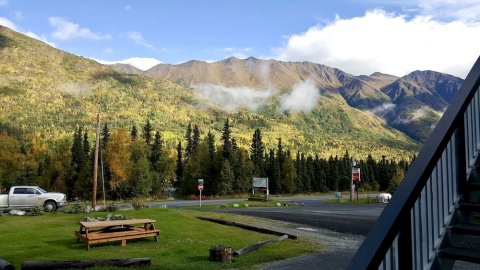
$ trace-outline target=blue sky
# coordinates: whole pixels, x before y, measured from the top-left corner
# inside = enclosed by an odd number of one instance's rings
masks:
[[[183,0],[145,1],[89,0],[77,1],[53,0],[47,1],[25,0],[0,0],[0,24],[41,40],[65,51],[107,63],[123,61],[144,69],[158,62],[176,64],[191,60],[217,61],[232,56],[241,58],[252,57],[290,61],[309,61],[336,67],[356,75],[367,74],[377,71],[401,76],[418,69],[431,69],[464,77],[480,52],[480,4],[473,0],[458,1],[450,0],[399,1],[393,0],[338,0],[334,1],[304,0],[292,1],[280,0]]]

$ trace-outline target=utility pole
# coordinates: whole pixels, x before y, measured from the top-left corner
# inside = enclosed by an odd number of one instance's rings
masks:
[[[96,207],[97,184],[98,168],[98,163],[99,147],[100,127],[100,113],[98,113],[97,120],[96,136],[95,149],[94,167],[93,182],[93,190],[92,203],[92,207],[95,211]]]

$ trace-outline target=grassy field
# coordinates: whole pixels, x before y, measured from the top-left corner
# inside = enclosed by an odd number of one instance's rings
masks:
[[[40,216],[0,216],[0,256],[13,264],[18,270],[23,261],[32,260],[42,261],[57,260],[108,259],[117,258],[150,257],[152,261],[152,269],[229,269],[234,268],[249,269],[260,263],[283,259],[304,253],[318,251],[320,247],[306,239],[286,240],[272,244],[252,253],[239,257],[234,257],[231,264],[224,264],[208,261],[208,249],[213,246],[221,244],[233,247],[234,250],[262,240],[274,238],[274,236],[262,234],[199,220],[194,216],[202,215],[241,222],[243,217],[233,216],[225,214],[201,213],[193,211],[156,208],[147,209],[118,212],[128,218],[150,218],[156,220],[156,228],[161,231],[158,243],[150,238],[127,241],[127,246],[122,249],[119,242],[92,245],[91,251],[85,251],[85,243],[77,243],[73,232],[79,227],[78,223],[86,214],[60,214],[50,213]],[[105,212],[88,213],[89,217],[106,216]]]

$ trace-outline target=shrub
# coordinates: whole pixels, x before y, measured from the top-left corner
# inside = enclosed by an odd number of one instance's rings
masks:
[[[108,212],[115,212],[119,210],[119,206],[114,202],[112,202],[108,204],[106,209],[107,209]]]
[[[149,205],[145,204],[145,202],[141,199],[136,198],[138,199],[133,199],[132,201],[132,205],[135,210],[138,210],[144,208],[148,208],[148,206]]]

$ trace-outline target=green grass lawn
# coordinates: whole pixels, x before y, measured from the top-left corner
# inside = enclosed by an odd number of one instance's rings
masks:
[[[196,219],[198,215],[229,219],[232,218],[239,222],[242,221],[242,217],[211,213],[202,213],[184,210],[156,208],[149,208],[135,211],[124,211],[112,214],[121,214],[128,218],[150,218],[156,220],[156,228],[161,231],[158,244],[152,237],[127,241],[127,247],[121,248],[120,242],[91,245],[91,251],[86,251],[84,242],[77,243],[74,233],[79,227],[78,223],[86,214],[60,214],[50,213],[40,216],[0,216],[0,256],[13,264],[18,270],[23,261],[31,261],[101,259],[142,257],[150,257],[152,261],[152,269],[216,269],[235,268],[248,269],[257,264],[286,258],[299,255],[303,253],[317,251],[321,247],[305,239],[291,240],[289,239],[264,247],[259,250],[240,257],[234,257],[231,264],[224,264],[208,261],[208,249],[213,246],[221,244],[233,247],[234,250],[262,240],[274,238],[274,236],[257,233],[234,227],[225,226]],[[88,217],[105,216],[106,212],[89,213]]]

